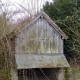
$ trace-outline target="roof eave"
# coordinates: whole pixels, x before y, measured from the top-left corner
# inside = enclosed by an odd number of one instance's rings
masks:
[[[53,21],[52,19],[51,21],[51,19],[43,10],[42,13],[43,16],[53,27],[62,37],[62,39],[68,39],[68,36],[57,26],[59,25],[56,25]]]

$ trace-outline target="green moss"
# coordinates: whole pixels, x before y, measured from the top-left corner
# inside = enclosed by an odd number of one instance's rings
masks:
[[[48,39],[45,43],[46,47],[46,50],[48,50],[50,44]]]
[[[51,48],[56,49],[57,47],[54,41],[50,41],[50,44]]]
[[[10,71],[9,69],[0,69],[0,80],[11,80]]]
[[[69,75],[68,68],[64,68],[64,74],[65,80],[69,80]]]

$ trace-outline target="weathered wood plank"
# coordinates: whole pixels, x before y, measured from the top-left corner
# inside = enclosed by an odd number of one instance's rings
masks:
[[[54,54],[63,53],[63,39],[62,41],[61,36],[48,22],[44,19],[39,19],[35,22],[36,23],[27,27],[23,30],[22,29],[22,33],[21,31],[16,37],[15,42],[15,52],[18,53],[40,53],[45,54],[45,53],[49,54],[53,53]]]

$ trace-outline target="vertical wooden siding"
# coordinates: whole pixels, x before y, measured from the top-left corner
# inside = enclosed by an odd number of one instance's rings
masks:
[[[45,19],[41,19],[39,18],[38,20],[29,26],[27,27],[18,34],[15,39],[15,50],[16,54],[29,53],[38,53],[43,54],[41,53],[45,54],[49,54],[53,53],[54,54],[63,53],[63,40],[61,39],[61,35],[48,23]]]

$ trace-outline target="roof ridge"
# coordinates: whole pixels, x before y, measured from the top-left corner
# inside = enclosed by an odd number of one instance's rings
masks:
[[[60,28],[59,26],[58,28],[58,25],[54,23],[54,21],[43,11],[42,11],[38,14],[32,19],[30,21],[27,25],[26,23],[26,26],[23,27],[18,30],[14,31],[14,35],[16,35],[24,29],[30,25],[34,22],[39,18],[40,18],[40,17],[45,18],[46,21],[51,25],[52,25],[52,26],[62,37],[62,39],[68,39],[68,37]],[[42,17],[42,16],[43,16],[44,17]]]

